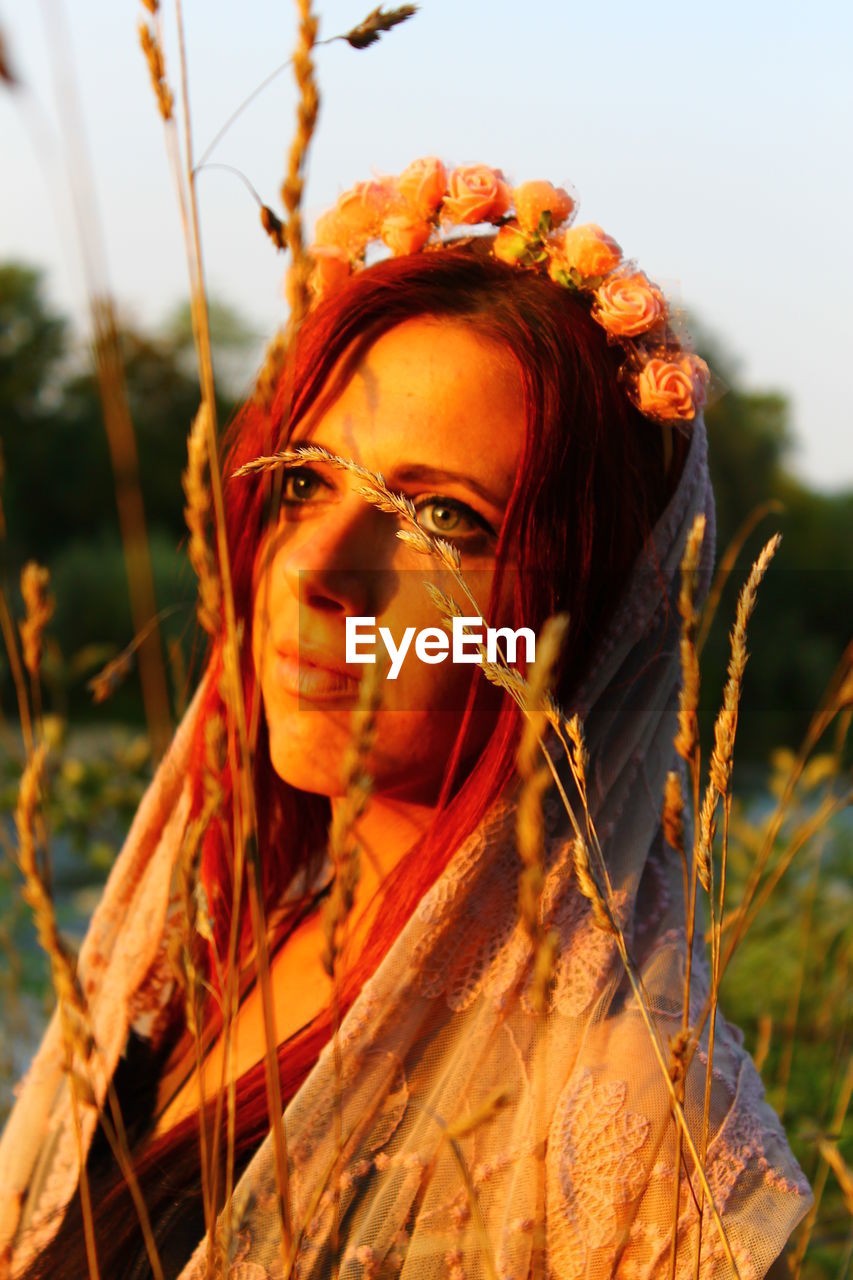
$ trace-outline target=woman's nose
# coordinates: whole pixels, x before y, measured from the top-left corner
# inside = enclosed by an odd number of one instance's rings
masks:
[[[398,543],[395,536],[396,522],[391,516],[378,512],[354,493],[343,499],[319,519],[306,538],[297,540],[284,565],[285,581],[300,604],[326,611],[359,616],[375,616],[380,608],[379,601],[384,594],[383,581],[390,571],[390,557]]]

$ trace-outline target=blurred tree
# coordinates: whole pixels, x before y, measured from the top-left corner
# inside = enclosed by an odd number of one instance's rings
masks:
[[[214,298],[208,302],[208,319],[216,384],[224,393],[235,401],[251,393],[251,380],[262,358],[267,335],[252,330],[241,315],[227,303]],[[163,340],[176,354],[182,369],[194,373],[196,364],[190,302],[186,301],[175,307],[167,316],[161,331]]]
[[[718,560],[748,513],[771,497],[781,501],[784,511],[768,515],[748,540],[733,571],[703,656],[702,717],[708,741],[722,692],[729,651],[728,632],[734,617],[737,595],[762,544],[777,530],[783,540],[759,592],[758,604],[749,629],[749,660],[743,690],[736,757],[765,761],[773,745],[797,745],[853,629],[853,492],[832,496],[812,491],[788,471],[788,461],[794,442],[787,399],[778,392],[748,392],[739,387],[736,365],[714,339],[698,330],[697,345],[727,390],[705,412],[709,441],[709,463],[716,498]]]
[[[56,366],[66,350],[67,322],[49,310],[43,296],[42,272],[20,264],[12,263],[0,266],[0,401],[4,408],[4,416],[10,413],[31,419],[44,410],[51,388],[55,387]]]
[[[15,586],[23,561],[35,557],[52,569],[57,604],[54,631],[68,664],[64,669],[54,649],[51,664],[54,679],[74,680],[69,694],[72,713],[88,712],[91,702],[83,686],[93,667],[75,661],[75,652],[87,645],[101,662],[133,640],[120,544],[114,485],[97,384],[88,353],[72,347],[68,326],[45,302],[41,272],[15,264],[0,269],[0,440],[5,461],[3,491],[8,536],[1,552],[9,574],[13,608],[21,609]],[[178,309],[160,337],[152,337],[125,323],[121,336],[131,414],[137,439],[141,485],[150,539],[156,553],[157,609],[183,605],[164,627],[167,639],[182,636],[186,649],[191,631],[196,581],[187,561],[181,473],[185,467],[187,438],[200,398],[188,327],[179,322],[189,309]],[[212,308],[219,363],[225,369],[231,345],[244,356],[253,339],[235,312],[221,304]],[[136,679],[113,704],[113,713],[137,715]],[[226,421],[234,405],[227,389],[218,406],[221,422]],[[5,655],[0,655],[0,671],[6,672]],[[3,706],[12,705],[4,689]]]

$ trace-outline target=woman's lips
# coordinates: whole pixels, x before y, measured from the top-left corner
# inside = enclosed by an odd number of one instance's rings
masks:
[[[358,681],[347,673],[316,665],[303,656],[277,651],[274,656],[274,676],[276,685],[295,696],[321,699],[340,700],[345,697],[351,697],[358,692]]]

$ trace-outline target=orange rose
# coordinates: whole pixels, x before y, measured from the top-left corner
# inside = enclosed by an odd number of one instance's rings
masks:
[[[604,282],[596,291],[593,315],[609,334],[615,337],[628,337],[647,332],[666,316],[666,306],[664,298],[659,289],[641,272],[629,275],[620,275]]]
[[[405,201],[425,220],[431,219],[444,198],[447,185],[447,176],[445,166],[437,157],[424,157],[412,162],[397,179],[396,188]]]
[[[596,224],[583,224],[567,229],[563,237],[562,246],[562,257],[567,267],[575,271],[582,277],[595,277],[605,275],[617,266],[621,260],[621,247]]]
[[[420,216],[410,208],[404,207],[397,211],[387,214],[382,224],[380,233],[383,241],[392,251],[395,256],[412,253],[419,251],[429,238],[432,228],[432,224]]]
[[[707,364],[700,357],[690,354],[673,363],[659,358],[651,358],[640,371],[637,381],[638,404],[642,412],[663,421],[690,420],[705,403],[705,389],[709,373]]]
[[[369,240],[378,236],[381,224],[386,212],[396,198],[396,190],[390,179],[378,181],[365,181],[358,183],[339,197],[334,207],[319,218],[315,227],[314,239],[317,244],[338,248],[353,256],[361,252]]]
[[[458,224],[473,224],[485,221],[497,221],[509,208],[511,201],[511,192],[500,171],[484,165],[472,165],[455,168],[449,176],[448,191],[441,207],[442,219]]]
[[[551,279],[564,286],[569,282],[569,268],[567,263],[556,249],[552,246],[548,258],[548,274]]]
[[[527,239],[517,226],[507,224],[501,227],[496,236],[491,250],[496,258],[511,265],[515,265],[528,249],[528,243]]]
[[[529,181],[513,190],[513,199],[519,222],[522,228],[530,233],[537,233],[542,213],[551,212],[551,227],[557,227],[567,219],[574,208],[574,201],[565,189],[557,188],[545,181]]]
[[[308,281],[310,291],[315,299],[320,299],[340,286],[347,280],[350,274],[350,261],[346,252],[336,247],[314,243],[310,246],[308,251],[314,262]]]

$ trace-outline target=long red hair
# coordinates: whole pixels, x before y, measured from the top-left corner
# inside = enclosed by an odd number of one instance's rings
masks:
[[[255,457],[286,448],[291,432],[306,412],[328,393],[335,367],[347,371],[382,333],[412,316],[457,317],[503,347],[517,361],[523,381],[526,416],[524,447],[500,536],[490,614],[501,586],[508,545],[517,547],[520,572],[514,577],[513,624],[539,630],[549,614],[568,611],[570,635],[556,674],[555,695],[566,709],[636,560],[676,483],[687,445],[676,436],[673,462],[666,470],[661,432],[632,405],[618,379],[619,358],[584,304],[569,290],[537,274],[506,265],[488,254],[488,238],[477,237],[451,248],[388,259],[357,275],[309,314],[298,335],[291,388],[281,381],[268,411],[247,402],[227,429],[222,466],[228,542],[238,623],[251,636],[253,566],[269,517],[269,478],[231,478],[234,470]],[[343,979],[341,998],[346,1011],[423,895],[513,775],[520,714],[512,698],[503,697],[491,737],[469,773],[461,767],[472,713],[496,692],[482,677],[473,683],[430,829],[399,863],[362,951]],[[330,811],[329,799],[297,790],[276,775],[270,760],[266,722],[261,708],[253,762],[263,897],[268,914],[275,909],[296,873],[322,855]],[[135,1168],[154,1220],[177,1197],[198,1197],[198,1116],[190,1117],[139,1150]],[[233,892],[229,831],[233,780],[227,763],[221,778],[225,798],[222,823],[210,823],[204,837],[200,872],[212,913],[217,951],[226,954]],[[113,1166],[95,1197],[98,1238],[107,1275],[141,1245],[126,1187]],[[293,1096],[331,1034],[331,1008],[321,1011],[309,1026],[278,1048],[283,1099]],[[263,1062],[237,1081],[237,1159],[244,1162],[269,1130]],[[31,1274],[80,1275],[86,1269],[77,1203]],[[204,727],[210,715],[227,713],[216,678],[208,680],[192,749],[195,811],[202,809],[205,748]],[[242,644],[241,657],[245,705],[251,708],[256,691],[250,643]],[[252,945],[245,885],[239,927],[241,956]],[[222,669],[222,639],[215,639],[206,658],[213,676]]]

